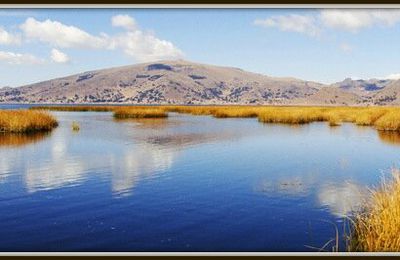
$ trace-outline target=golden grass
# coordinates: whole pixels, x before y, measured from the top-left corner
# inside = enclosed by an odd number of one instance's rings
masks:
[[[18,110],[0,110],[0,132],[19,133],[24,133],[42,131],[48,131],[52,129],[58,125],[58,124],[55,118],[46,112],[40,111]]]
[[[349,251],[356,251],[381,252],[400,252],[400,171],[396,169],[392,171],[392,180],[387,180],[383,179],[381,186],[376,189],[371,191],[371,199],[366,205],[364,210],[356,214],[353,222],[353,229],[350,238]]]
[[[163,118],[168,116],[167,112],[165,110],[157,108],[147,108],[127,107],[121,107],[123,108],[114,109],[114,117],[119,119],[126,118]]]
[[[379,119],[377,119],[374,125],[378,130],[387,131],[396,131],[400,130],[400,111],[396,110],[391,110],[382,115]]]
[[[210,115],[218,118],[241,117],[246,118],[253,117],[264,123],[301,124],[305,124],[313,122],[324,121],[328,122],[330,126],[335,126],[339,125],[343,122],[350,122],[359,125],[368,126],[372,126],[379,130],[386,131],[400,131],[400,107],[310,107],[270,106],[46,106],[40,107],[34,107],[31,109],[42,109],[62,111],[113,111],[115,117],[134,117],[138,118],[155,117],[166,117],[168,112],[182,113],[196,115]]]
[[[72,121],[72,130],[75,131],[79,131],[80,129],[80,127],[78,123],[74,121],[73,123]]]
[[[118,106],[87,106],[81,105],[83,106],[35,106],[28,108],[31,110],[47,110],[56,111],[83,112],[105,112],[114,111],[112,110]]]

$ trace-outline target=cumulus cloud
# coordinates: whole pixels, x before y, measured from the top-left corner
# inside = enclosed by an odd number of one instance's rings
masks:
[[[379,10],[345,9],[340,10],[336,9],[327,9],[321,11],[320,18],[323,24],[328,27],[333,28],[354,32],[356,32],[364,28],[369,27],[376,24],[380,24],[384,26],[391,26],[395,24],[400,21],[400,10]]]
[[[111,22],[112,20],[112,26],[116,27],[120,27],[124,28],[128,30],[135,30],[136,28],[136,23],[134,19],[131,16],[127,15],[115,15],[117,16],[113,16]]]
[[[19,44],[21,43],[21,39],[20,39],[19,35],[15,35],[8,32],[4,29],[5,28],[0,27],[0,44],[8,45],[15,44]]]
[[[255,25],[266,27],[275,27],[283,31],[289,31],[301,33],[304,33],[311,36],[317,36],[319,33],[319,29],[316,23],[316,19],[312,16],[306,15],[302,15],[293,14],[289,15],[274,16],[270,18],[264,19],[258,19],[254,21]]]
[[[23,31],[24,35],[27,39],[32,39],[47,43],[55,47],[68,48],[106,48],[108,45],[108,40],[106,35],[94,36],[88,33],[83,30],[76,27],[63,24],[57,21],[53,21],[48,19],[44,21],[39,21],[33,18],[28,18],[24,23],[20,25],[20,29]]]
[[[0,51],[0,62],[4,62],[10,64],[39,64],[43,62],[43,60],[38,58],[33,55],[29,54],[23,54],[19,53],[9,52]]]
[[[58,63],[67,63],[69,60],[69,56],[64,53],[58,50],[53,48],[51,51],[51,56],[50,56],[52,61]]]
[[[120,49],[126,54],[134,58],[140,62],[145,62],[166,59],[176,59],[183,56],[183,52],[179,49],[170,41],[159,39],[152,33],[143,31],[137,28],[133,18],[127,15],[118,15],[113,17],[112,18],[112,25],[122,27],[126,29],[124,33],[111,37],[112,42],[111,44],[112,48]]]
[[[100,49],[119,50],[131,57],[140,62],[145,62],[166,59],[175,59],[183,56],[183,52],[179,49],[171,42],[166,40],[160,39],[153,34],[139,29],[134,19],[127,15],[116,15],[111,18],[111,26],[125,28],[124,32],[114,35],[101,34],[98,36],[93,35],[77,27],[63,24],[57,21],[53,21],[48,19],[44,21],[39,21],[33,18],[29,18],[19,26],[27,40],[37,40],[48,44],[54,47],[63,48],[77,48]],[[68,61],[68,56],[56,49],[52,49],[51,59],[56,62],[63,63]]]
[[[370,26],[372,23],[371,17],[368,11],[358,10],[323,10],[320,16],[323,24],[329,27],[334,28],[342,29],[355,32],[359,30],[359,29],[363,27]]]
[[[114,43],[113,43],[116,48],[121,48],[124,53],[136,59],[137,61],[142,62],[153,61],[165,59],[174,59],[182,57],[183,53],[170,42],[165,40],[162,40],[151,34],[139,30],[132,32],[127,32],[118,36],[113,39]]]
[[[400,22],[400,9],[324,9],[315,15],[295,15],[297,14],[276,16],[265,19],[259,19],[254,21],[255,26],[256,25],[267,27],[275,27],[283,31],[289,31],[303,33],[307,34],[311,36],[315,36],[319,34],[323,31],[328,28],[347,31],[355,33],[361,30],[375,25],[388,26],[392,26],[399,22]]]
[[[387,9],[387,10],[379,10],[348,9],[342,10],[332,9],[329,9],[321,11],[320,18],[323,24],[328,27],[333,28],[339,29],[352,32],[357,32],[361,29],[375,25],[392,26],[399,22],[400,22],[400,11]]]

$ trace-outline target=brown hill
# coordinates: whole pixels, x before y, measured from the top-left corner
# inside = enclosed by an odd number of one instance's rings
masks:
[[[322,84],[291,78],[277,78],[249,72],[236,68],[215,66],[195,63],[179,60],[181,61],[167,61],[141,64],[87,72],[62,78],[54,79],[16,88],[6,88],[0,89],[0,101],[5,102],[59,103],[124,103],[147,104],[284,104],[294,99],[307,97],[315,93],[321,88]]]

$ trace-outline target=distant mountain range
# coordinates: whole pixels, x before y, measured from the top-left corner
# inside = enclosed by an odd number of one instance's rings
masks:
[[[80,74],[54,79],[33,84],[14,88],[4,87],[0,89],[0,102],[7,103],[60,103],[64,104],[99,103],[145,104],[241,104],[302,105],[400,105],[400,80],[355,80],[349,79],[330,85],[325,85],[320,83],[292,78],[278,78],[244,71],[238,68],[214,66],[179,60],[140,64],[86,72]]]

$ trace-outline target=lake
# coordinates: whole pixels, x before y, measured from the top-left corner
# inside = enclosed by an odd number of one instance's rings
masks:
[[[59,126],[49,134],[21,135],[0,135],[0,251],[124,251],[128,252],[169,251],[256,251],[260,252],[293,251],[315,251],[335,236],[335,226],[342,235],[344,216],[357,209],[363,201],[368,187],[378,184],[382,176],[390,174],[390,169],[398,164],[400,159],[400,139],[398,135],[380,133],[370,127],[360,127],[350,124],[330,128],[327,123],[315,123],[299,126],[260,123],[255,119],[218,119],[207,116],[195,116],[170,113],[169,119],[115,120],[110,112],[52,112],[60,122]],[[73,120],[79,123],[80,131],[74,132],[71,127]],[[343,240],[339,249],[344,250]]]

